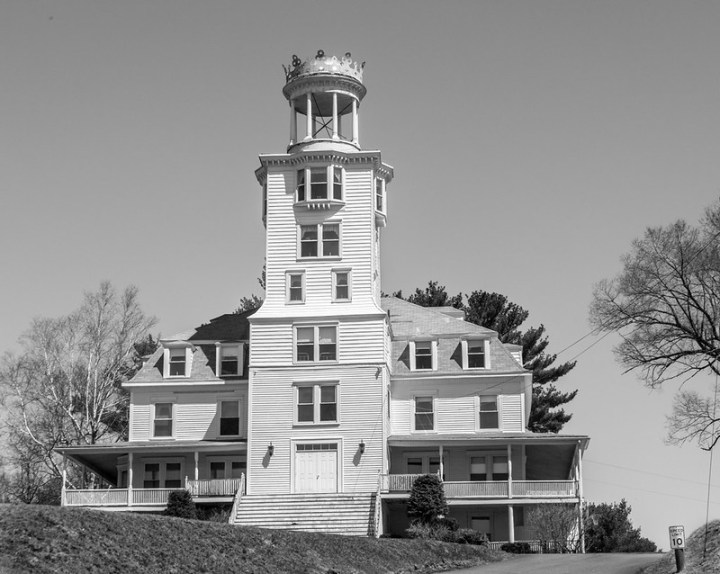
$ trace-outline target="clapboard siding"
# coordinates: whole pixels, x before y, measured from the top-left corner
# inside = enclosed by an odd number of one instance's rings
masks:
[[[133,400],[131,404],[132,416],[129,437],[131,441],[140,440],[148,440],[152,438],[152,404],[159,402],[170,402],[174,403],[173,435],[176,440],[203,440],[219,438],[219,418],[218,405],[221,400],[240,400],[240,422],[241,436],[247,436],[247,412],[248,404],[246,387],[229,392],[213,390],[192,393],[165,391],[159,394],[156,390],[138,391],[133,392]]]
[[[344,492],[373,492],[377,485],[377,476],[382,466],[384,444],[382,410],[384,386],[382,377],[377,375],[377,367],[352,366],[329,368],[316,372],[305,370],[290,371],[283,369],[257,369],[252,373],[253,415],[252,439],[248,473],[250,477],[248,492],[252,494],[290,493],[292,486],[292,467],[291,463],[293,439],[339,441],[342,460],[341,481]],[[339,424],[309,426],[294,425],[295,383],[338,380],[338,402]],[[366,445],[365,453],[361,456],[357,447],[361,441]],[[267,453],[269,443],[273,443],[274,453],[270,458]]]
[[[470,379],[463,381],[440,379],[424,381],[396,381],[392,382],[391,403],[391,434],[407,434],[413,431],[414,405],[414,396],[434,396],[435,432],[453,433],[476,432],[477,428],[478,396],[482,394],[495,394],[499,395],[498,404],[500,412],[501,430],[508,432],[521,432],[524,428],[523,398],[517,383],[511,379],[506,382],[501,378],[486,378],[478,380]]]
[[[270,167],[267,176],[266,264],[266,295],[262,309],[256,314],[256,318],[284,316],[291,312],[295,316],[311,316],[321,314],[357,314],[378,312],[377,298],[374,292],[374,271],[377,267],[374,260],[374,171],[370,164],[366,166],[344,167],[344,205],[326,210],[308,210],[294,205],[296,182],[296,169]],[[339,222],[341,226],[340,258],[298,259],[298,226],[324,222]],[[351,303],[333,303],[332,298],[332,269],[351,269]],[[286,275],[287,271],[305,271],[305,304],[286,304]]]
[[[338,328],[337,343],[337,355],[339,363],[382,363],[384,359],[385,340],[384,342],[385,324],[384,319],[373,319],[352,321],[339,317],[337,323]],[[294,324],[313,324],[315,321],[299,319],[294,323],[252,323],[251,330],[250,367],[256,367],[266,365],[293,365]],[[296,366],[301,369],[326,366],[321,364],[305,364]],[[320,323],[326,321],[335,322],[332,317],[316,321]]]

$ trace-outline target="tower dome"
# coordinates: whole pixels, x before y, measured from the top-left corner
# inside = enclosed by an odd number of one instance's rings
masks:
[[[360,102],[365,95],[366,89],[362,82],[364,65],[353,61],[349,51],[340,60],[335,56],[327,56],[322,49],[315,56],[304,60],[294,55],[289,66],[285,67],[286,83],[282,92],[289,101],[291,116],[288,152],[320,150],[353,151],[360,151],[359,140],[358,110]],[[303,116],[304,121],[298,121],[298,115]]]

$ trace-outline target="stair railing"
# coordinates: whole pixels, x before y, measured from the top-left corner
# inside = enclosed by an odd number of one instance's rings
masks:
[[[239,505],[245,489],[245,473],[242,473],[239,487],[235,494],[233,504],[230,515],[228,521],[229,524],[236,524],[236,517]]]
[[[376,492],[375,497],[374,512],[373,529],[373,535],[376,539],[380,537],[381,504],[381,497],[382,481],[383,477],[381,471],[378,471],[378,476]]]

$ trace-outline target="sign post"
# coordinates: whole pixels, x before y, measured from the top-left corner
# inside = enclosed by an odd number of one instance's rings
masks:
[[[671,548],[674,549],[677,571],[679,573],[683,571],[685,566],[685,558],[684,554],[685,544],[685,537],[684,526],[680,525],[669,527],[669,533]]]

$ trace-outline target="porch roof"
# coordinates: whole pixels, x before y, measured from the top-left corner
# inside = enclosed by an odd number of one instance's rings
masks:
[[[242,452],[246,451],[247,441],[243,439],[234,441],[183,441],[171,440],[122,442],[116,443],[60,447],[54,448],[55,451],[84,466],[110,482],[115,482],[117,461],[118,457],[131,453],[136,454],[166,456],[195,452],[208,453]]]
[[[550,445],[574,445],[581,443],[582,448],[586,449],[589,443],[589,437],[585,435],[563,435],[548,433],[522,433],[488,432],[484,432],[450,434],[440,433],[419,433],[404,435],[391,435],[388,439],[389,446],[405,446],[409,447],[426,446],[491,446],[496,447],[507,444]]]

